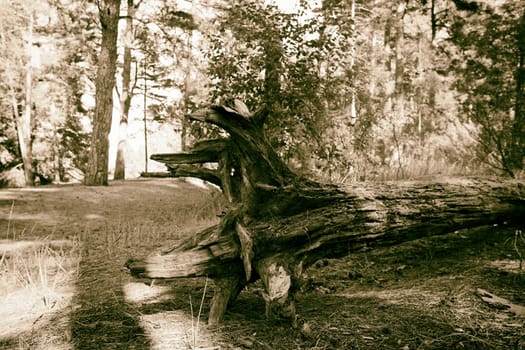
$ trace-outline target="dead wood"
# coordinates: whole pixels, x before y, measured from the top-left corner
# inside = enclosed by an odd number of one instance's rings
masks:
[[[155,253],[144,260],[131,260],[126,264],[133,274],[153,278],[173,278],[203,276],[214,278],[218,287],[214,297],[209,323],[219,322],[228,304],[233,300],[244,285],[261,278],[265,285],[266,317],[286,317],[295,322],[294,291],[303,269],[319,259],[326,257],[338,257],[366,249],[397,244],[427,236],[449,233],[457,230],[489,224],[518,222],[525,213],[525,185],[519,181],[507,179],[436,179],[432,182],[413,181],[367,184],[354,184],[343,188],[311,181],[296,174],[281,160],[265,138],[262,124],[264,111],[253,114],[238,100],[227,106],[214,106],[191,115],[191,119],[219,126],[230,135],[226,138],[200,142],[188,153],[155,155],[151,158],[166,163],[172,176],[194,176],[219,185],[231,206],[219,224],[202,231],[187,241]],[[192,165],[215,162],[215,169]]]
[[[520,305],[515,304],[506,299],[502,298],[491,293],[483,289],[477,288],[477,293],[483,301],[491,306],[501,310],[515,314],[516,316],[525,317],[525,307]]]

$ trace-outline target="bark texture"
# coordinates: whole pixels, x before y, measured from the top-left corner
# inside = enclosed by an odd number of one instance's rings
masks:
[[[310,181],[292,172],[280,159],[264,136],[263,128],[264,114],[259,113],[251,114],[243,103],[233,100],[229,105],[212,107],[191,115],[192,119],[217,125],[230,133],[228,138],[200,142],[186,153],[153,155],[152,159],[166,163],[173,176],[192,176],[201,178],[221,186],[231,206],[219,224],[196,234],[191,239],[154,253],[144,260],[129,260],[126,265],[134,275],[153,278],[172,278],[206,276],[213,278],[218,286],[209,317],[209,323],[218,323],[226,309],[245,285],[260,278],[264,282],[265,290],[264,295],[267,319],[286,317],[295,325],[295,293],[303,270],[320,258],[327,257],[333,258],[376,247],[392,245],[427,236],[448,233],[456,230],[488,224],[518,222],[525,213],[525,185],[517,180],[483,179],[436,179],[431,183],[427,181],[415,181],[369,184],[356,184],[342,188]],[[217,170],[206,169],[193,164],[218,162]]]
[[[99,15],[102,33],[101,49],[98,58],[98,66],[96,79],[95,110],[93,121],[93,128],[87,173],[85,180],[86,185],[108,185],[108,163],[109,141],[108,137],[111,127],[113,104],[113,89],[115,85],[115,77],[117,53],[118,24],[119,18],[120,0],[106,0],[98,2],[99,10]]]

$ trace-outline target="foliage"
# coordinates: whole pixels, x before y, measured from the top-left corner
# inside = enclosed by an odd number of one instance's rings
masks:
[[[437,73],[443,59],[432,44],[431,24],[426,17],[429,5],[415,3],[405,9],[397,3],[378,5],[365,0],[352,2],[323,1],[321,8],[309,8],[304,5],[298,14],[285,14],[259,1],[235,2],[224,10],[217,28],[209,37],[211,47],[208,54],[210,64],[209,73],[212,80],[211,95],[215,102],[225,95],[244,99],[252,110],[271,105],[268,134],[283,156],[305,171],[329,181],[376,179],[420,175],[434,171],[444,162],[456,163],[458,169],[474,165],[461,161],[469,154],[475,131],[471,124],[459,122],[455,93],[451,89],[451,79]],[[268,62],[273,62],[273,72],[278,75],[276,93],[268,93]],[[463,141],[457,135],[474,133]],[[273,44],[275,51],[265,49]]]
[[[207,18],[209,10],[208,2],[188,2],[186,7],[177,2],[161,0],[155,6],[147,7],[148,3],[144,3],[145,11],[138,13],[135,37],[135,59],[141,63],[139,74],[139,87],[146,79],[147,85],[147,112],[155,122],[171,124],[176,131],[181,133],[182,147],[189,142],[189,126],[186,121],[185,115],[206,102],[207,96],[204,85],[207,80],[204,69],[205,65],[204,60],[200,52],[203,48],[202,31],[206,29]]]
[[[5,53],[0,61],[0,74],[3,78],[0,82],[0,104],[1,108],[0,117],[0,121],[3,126],[0,132],[0,151],[2,155],[0,159],[0,171],[10,168],[20,162],[20,154],[18,146],[18,136],[16,130],[16,119],[22,112],[22,103],[24,88],[24,62],[27,62],[27,52],[24,39],[24,28],[27,28],[28,19],[24,17],[25,9],[22,4],[14,3],[3,0],[0,3],[0,15],[3,19],[0,25],[0,50]]]
[[[276,7],[255,0],[247,2],[236,1],[222,12],[216,30],[208,35],[210,42],[210,49],[207,53],[209,64],[209,74],[212,82],[210,93],[213,101],[218,102],[226,96],[238,98],[245,101],[251,110],[265,108],[268,114],[267,135],[280,154],[287,160],[296,160],[305,168],[310,156],[322,152],[324,145],[323,132],[326,121],[326,101],[323,92],[329,83],[320,73],[323,57],[330,54],[334,41],[321,37],[324,24],[307,14],[308,7],[296,14],[281,13]]]
[[[517,2],[509,2],[500,7],[488,7],[481,11],[472,13],[466,18],[463,13],[458,13],[451,31],[451,39],[461,51],[453,58],[452,63],[456,76],[461,78],[456,80],[456,87],[462,94],[461,99],[464,113],[480,126],[479,146],[478,151],[481,159],[496,168],[512,176],[523,167],[522,162],[523,156],[516,161],[512,156],[516,146],[513,142],[513,126],[517,119],[516,102],[517,68],[519,64],[519,41],[525,40],[523,35],[519,32],[521,17],[525,10],[524,4]]]

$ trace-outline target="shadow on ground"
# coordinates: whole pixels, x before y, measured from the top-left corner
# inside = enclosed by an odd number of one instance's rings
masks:
[[[107,259],[101,260],[100,254],[89,256],[89,249],[81,261],[79,275],[76,286],[77,294],[73,301],[73,311],[71,315],[71,327],[72,341],[76,349],[80,350],[105,349],[149,349],[151,344],[139,322],[139,315],[138,311],[125,302],[124,295],[122,288],[128,278],[122,271],[118,260]]]

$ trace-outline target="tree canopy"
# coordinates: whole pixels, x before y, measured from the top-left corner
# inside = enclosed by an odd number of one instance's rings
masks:
[[[87,172],[89,150],[107,157],[109,162],[100,164],[118,177],[136,176],[149,164],[147,158],[152,151],[172,152],[183,149],[202,138],[221,131],[186,121],[185,115],[211,102],[216,104],[227,98],[238,98],[265,115],[267,136],[281,157],[294,169],[323,181],[337,183],[353,180],[399,179],[443,172],[451,174],[499,174],[516,177],[522,175],[524,154],[525,5],[515,1],[424,0],[381,2],[369,0],[333,1],[297,1],[295,7],[285,9],[277,2],[257,0],[174,1],[162,0],[126,1],[120,6],[114,70],[113,100],[104,120],[110,130],[108,147],[99,148],[97,139],[91,137],[102,121],[97,119],[97,71],[107,64],[99,59],[105,26],[96,3],[81,0],[66,2],[43,0],[30,4],[23,1],[3,1],[1,8],[0,45],[6,54],[0,58],[1,90],[0,169],[2,182],[8,182],[13,172],[23,168],[35,174],[20,182],[31,184],[32,180],[57,181],[81,180]],[[126,129],[117,127],[126,119]],[[119,139],[122,143],[117,157]]]

